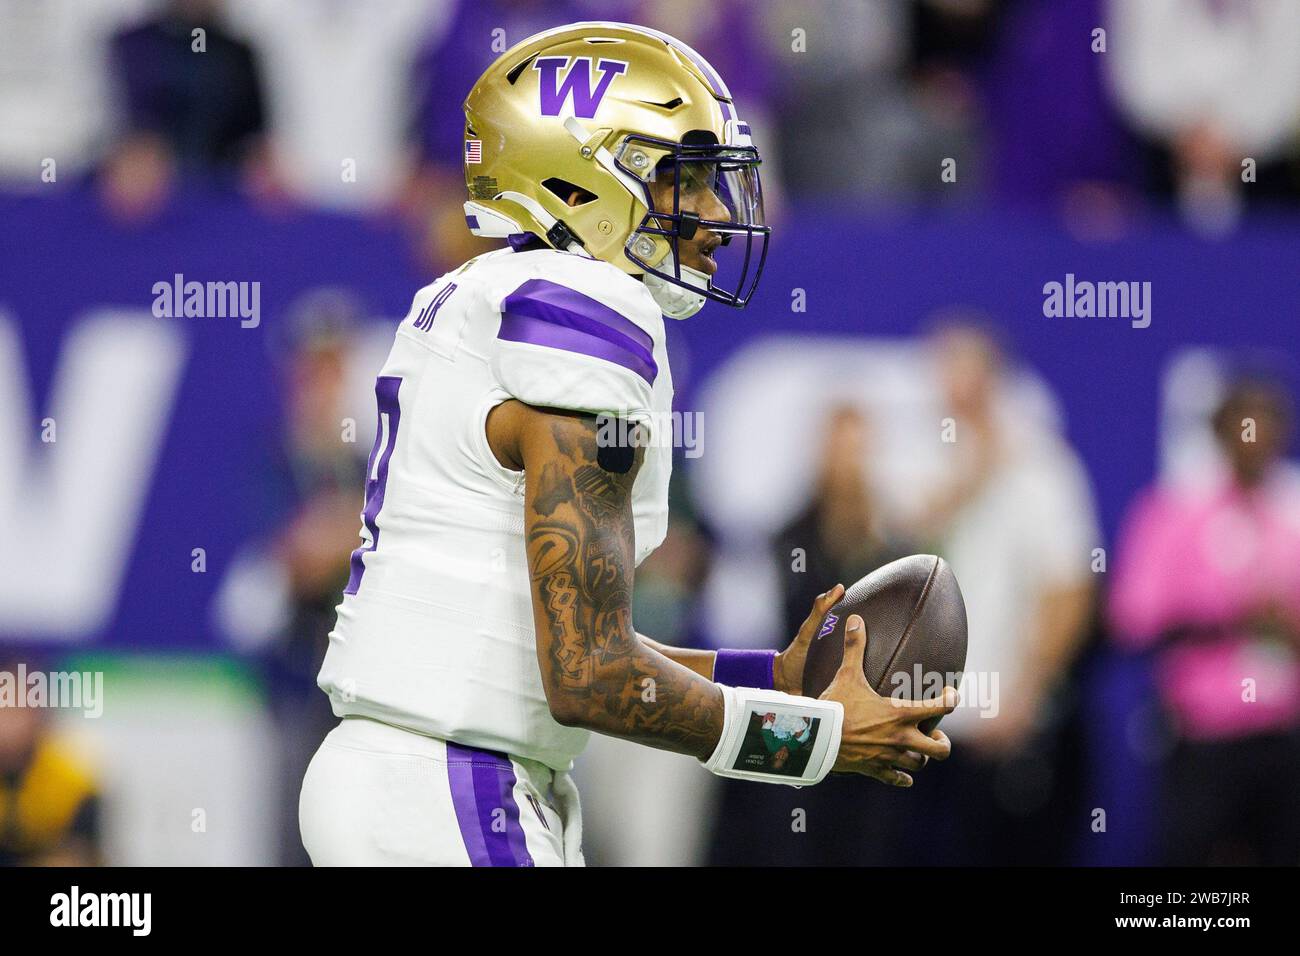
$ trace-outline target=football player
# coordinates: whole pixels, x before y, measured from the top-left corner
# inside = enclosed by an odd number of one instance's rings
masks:
[[[758,282],[770,232],[763,219],[757,151],[723,81],[700,55],[671,36],[629,25],[592,21],[533,35],[502,55],[475,84],[464,104],[467,226],[477,235],[505,239],[506,248],[480,256],[418,291],[377,381],[378,432],[369,463],[362,533],[319,680],[341,721],[318,750],[304,780],[299,812],[303,841],[315,864],[573,865],[582,863],[579,802],[568,772],[592,730],[697,757],[714,773],[775,783],[811,784],[834,768],[905,786],[929,757],[944,758],[951,747],[942,732],[922,733],[915,724],[955,707],[955,691],[938,703],[904,707],[873,694],[862,675],[865,633],[858,617],[849,628],[842,670],[821,701],[798,696],[806,648],[843,587],[822,594],[787,651],[696,651],[663,646],[635,632],[631,616],[634,567],[665,537],[672,444],[656,431],[670,414],[673,393],[663,318],[686,319],[709,300],[743,308]],[[751,714],[806,722],[810,761],[801,776],[737,769]],[[717,260],[722,246],[740,265],[725,277]]]

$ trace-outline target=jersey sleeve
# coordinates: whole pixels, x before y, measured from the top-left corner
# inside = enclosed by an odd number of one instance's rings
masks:
[[[620,272],[602,288],[600,283],[557,274],[552,278],[529,277],[500,297],[500,324],[492,360],[497,381],[512,397],[531,405],[613,415],[640,421],[649,418],[654,383],[659,373],[655,355],[657,339],[663,336],[662,318],[657,309],[639,297],[640,289],[621,286],[636,281]]]

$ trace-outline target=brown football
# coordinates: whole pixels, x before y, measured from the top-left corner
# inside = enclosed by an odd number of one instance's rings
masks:
[[[946,683],[957,687],[965,664],[967,644],[967,622],[964,601],[956,579],[948,563],[936,555],[911,555],[880,567],[850,586],[841,600],[827,613],[807,655],[802,687],[806,696],[819,697],[831,682],[842,661],[844,633],[849,615],[861,615],[868,634],[863,670],[869,685],[884,698],[893,695],[911,699],[938,699]],[[927,734],[939,721],[935,717],[918,725]]]

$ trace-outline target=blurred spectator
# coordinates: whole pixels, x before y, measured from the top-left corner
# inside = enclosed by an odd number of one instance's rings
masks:
[[[787,635],[794,636],[817,596],[838,582],[847,586],[875,567],[910,552],[885,526],[872,495],[871,484],[866,468],[872,457],[869,423],[858,406],[845,404],[833,408],[828,416],[826,435],[820,456],[820,470],[811,500],[802,513],[777,535],[774,544],[776,559],[782,567],[782,613]]]
[[[44,181],[42,164],[53,159],[56,182],[72,180],[96,163],[112,131],[115,115],[106,77],[109,38],[120,25],[143,12],[149,0],[5,0],[0,0],[0,178],[11,184],[39,187]]]
[[[978,181],[980,104],[965,65],[991,6],[977,2],[974,15],[933,9],[934,18],[954,26],[942,48],[929,49],[915,34],[915,4],[901,0],[829,0],[796,0],[764,8],[778,79],[773,85],[774,110],[781,118],[778,150],[785,189],[792,196],[850,196],[874,198],[911,194],[946,195],[939,164],[946,157],[961,157],[960,183]]]
[[[723,780],[723,792],[714,823],[714,842],[711,863],[725,865],[880,865],[901,861],[896,842],[898,814],[908,809],[884,786],[855,776],[832,776],[814,788],[795,790]],[[872,458],[868,422],[856,406],[842,405],[830,410],[818,459],[821,463],[811,499],[805,510],[774,538],[773,553],[780,570],[784,634],[790,638],[798,631],[818,595],[838,583],[848,586],[873,569],[910,552],[910,548],[887,531],[872,496],[868,465]],[[797,826],[796,810],[803,810],[802,826]]]
[[[119,34],[114,40],[114,63],[124,86],[130,133],[157,133],[182,166],[206,170],[230,167],[240,162],[252,142],[264,132],[263,99],[260,73],[252,48],[226,31],[218,18],[219,0],[173,0],[160,16]]]
[[[365,483],[365,461],[357,452],[358,445],[344,441],[341,432],[345,415],[345,364],[362,311],[353,297],[334,289],[320,289],[301,298],[291,313],[293,341],[285,385],[285,432],[275,477],[292,507],[270,552],[288,586],[289,618],[267,652],[271,685],[270,704],[279,728],[282,810],[282,863],[308,863],[297,833],[297,801],[306,767],[320,740],[335,724],[329,700],[315,684],[349,570],[349,554],[359,545],[360,505]]]
[[[914,144],[912,190],[934,192],[937,188],[952,195],[970,195],[972,185],[982,187],[986,179],[987,127],[990,121],[985,86],[986,67],[1005,4],[1000,0],[917,0],[909,4],[909,99],[923,135]],[[961,192],[952,189],[939,178],[943,159],[956,159]]]
[[[272,162],[276,183],[296,199],[319,207],[372,211],[396,200],[413,167],[410,128],[414,105],[410,77],[413,58],[430,29],[440,29],[448,18],[452,0],[262,0],[231,5],[229,16],[247,35],[265,65]]]
[[[289,669],[314,682],[325,647],[323,637],[334,623],[334,612],[348,574],[348,555],[359,543],[360,505],[365,483],[365,461],[358,453],[356,444],[343,441],[346,360],[353,334],[362,317],[361,306],[349,294],[333,289],[321,289],[304,295],[293,309],[295,344],[288,365],[284,446],[282,450],[280,479],[289,486],[297,510],[277,542],[276,552],[288,572],[296,607],[294,620],[281,651]]]
[[[262,79],[252,48],[224,28],[219,0],[171,0],[159,16],[122,32],[113,39],[113,64],[125,101],[128,127],[106,163],[103,183],[108,204],[122,218],[135,219],[148,217],[165,202],[177,172],[229,175],[238,171],[258,150],[264,131]]]
[[[323,290],[301,300],[296,313],[299,340],[291,361],[287,397],[285,477],[291,480],[297,503],[296,511],[277,541],[274,550],[289,576],[293,615],[275,651],[283,685],[273,704],[283,722],[288,852],[305,865],[296,825],[296,808],[302,777],[319,741],[335,723],[328,699],[316,686],[317,676],[349,569],[349,554],[359,543],[359,502],[365,483],[365,461],[341,438],[346,358],[353,331],[361,316],[360,305],[333,290]]]
[[[1226,465],[1201,478],[1154,486],[1135,502],[1124,524],[1110,605],[1116,640],[1128,648],[1152,650],[1157,684],[1177,742],[1163,766],[1164,790],[1160,809],[1164,862],[1177,865],[1230,864],[1300,864],[1300,471],[1283,460],[1292,426],[1292,398],[1279,383],[1266,379],[1244,376],[1230,387],[1212,422]]]
[[[1068,229],[1084,238],[1109,238],[1122,229],[1143,183],[1137,146],[1113,107],[1104,66],[1108,55],[1092,52],[1091,32],[1103,23],[1105,0],[1076,0],[1070,3],[1046,4],[1016,0],[1003,5],[986,70],[990,178],[994,196],[1000,204],[1050,203],[1064,209]]]
[[[99,864],[99,798],[94,776],[65,741],[49,728],[49,709],[0,704],[0,866],[89,866]],[[0,655],[0,672],[17,681],[19,660],[15,655]],[[28,673],[37,669],[28,661]]]
[[[1003,0],[918,0],[910,5],[912,59],[922,71],[966,70],[986,54],[999,25],[1000,15],[1008,4]]]
[[[928,809],[915,813],[917,843],[935,856],[918,862],[952,864],[1060,863],[1069,831],[1063,817],[1070,797],[1059,732],[1068,695],[1068,675],[1090,624],[1093,592],[1090,558],[1100,543],[1089,482],[1081,462],[1059,435],[1007,404],[1003,353],[990,335],[974,325],[953,324],[939,330],[933,337],[947,414],[955,424],[949,484],[930,501],[920,532],[954,568],[968,608],[969,638],[962,706],[943,721],[955,745],[951,760],[928,769],[917,791]]]
[[[905,5],[895,0],[866,4],[848,0],[797,0],[772,7],[767,23],[777,70],[773,107],[782,120],[777,144],[786,192],[792,196],[864,194],[886,189],[907,178],[906,163],[900,158],[915,133],[901,76],[907,45],[907,19]]]
[[[1108,20],[1109,38],[1106,57],[1119,107],[1151,146],[1155,186],[1174,195],[1191,221],[1207,229],[1225,229],[1235,221],[1241,204],[1248,196],[1268,194],[1300,198],[1300,179],[1280,175],[1285,164],[1296,165],[1296,137],[1300,124],[1300,4],[1282,0],[1110,0]],[[1242,162],[1249,157],[1258,164],[1258,183],[1244,186]]]

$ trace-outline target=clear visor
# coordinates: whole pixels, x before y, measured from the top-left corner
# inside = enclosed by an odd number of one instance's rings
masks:
[[[702,219],[722,225],[766,226],[757,160],[745,150],[721,150],[717,156],[708,159],[682,158],[679,165],[681,202],[678,209],[693,209]],[[706,193],[711,193],[713,200],[725,210],[725,214],[713,211],[711,203],[698,201]]]
[[[754,291],[765,259],[769,231],[765,219],[757,150],[752,147],[690,146],[674,144],[673,152],[659,161],[648,187],[650,209],[637,233],[667,237],[673,256],[654,267],[639,259],[635,234],[629,245],[629,256],[653,274],[682,285],[681,265],[690,265],[710,277],[706,297],[733,306],[744,306]]]

